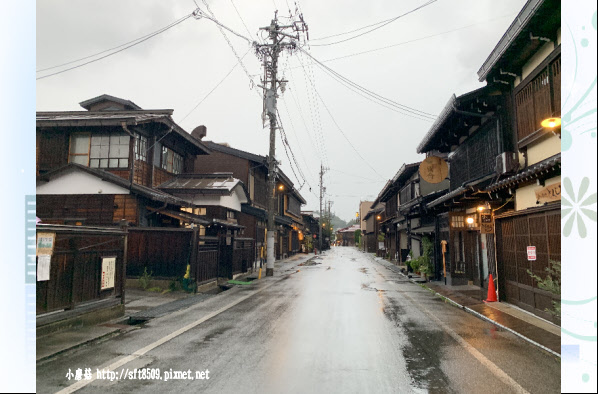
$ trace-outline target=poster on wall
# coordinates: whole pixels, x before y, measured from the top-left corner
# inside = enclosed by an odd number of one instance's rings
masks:
[[[45,255],[53,255],[54,242],[55,238],[55,233],[37,233],[36,252],[36,256]]]
[[[101,286],[101,290],[109,289],[114,288],[115,278],[115,273],[116,257],[103,257],[102,260]]]
[[[50,271],[51,255],[45,254],[43,255],[39,255],[37,259],[37,281],[48,281],[50,278]]]

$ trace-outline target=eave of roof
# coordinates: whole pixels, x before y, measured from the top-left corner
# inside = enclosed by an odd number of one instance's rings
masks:
[[[393,183],[399,183],[399,187],[401,187],[400,182],[407,178],[411,177],[415,171],[420,167],[421,161],[418,162],[409,164],[403,164],[401,168],[399,169],[395,175],[392,180]]]
[[[467,187],[465,187],[461,186],[453,191],[442,196],[432,201],[426,205],[427,208],[431,208],[460,195],[464,194],[464,193],[471,188]]]
[[[453,114],[458,111],[460,105],[464,102],[478,97],[487,91],[487,86],[485,86],[467,93],[463,94],[457,97],[454,93],[450,98],[442,111],[436,120],[417,147],[417,153],[424,153],[433,148],[429,146],[432,141],[441,130],[443,126]]]
[[[261,163],[266,164],[266,157],[237,149],[210,141],[204,141],[203,143],[210,149],[217,152],[228,154],[241,158],[253,161],[257,163]]]
[[[368,212],[364,218],[364,220],[366,220],[371,216],[378,213],[382,212],[386,209],[384,207],[380,207],[369,211]]]
[[[223,145],[210,141],[205,141],[206,146],[213,151],[219,152],[252,161],[256,163],[267,165],[267,157],[240,150],[232,147]],[[279,169],[276,176],[288,187],[290,192],[298,198],[302,204],[306,204],[307,202],[295,188],[293,182]],[[266,165],[266,170],[269,170]]]
[[[122,126],[123,122],[127,126],[132,126],[152,122],[161,123],[170,128],[168,132],[173,131],[199,150],[202,154],[210,154],[210,149],[206,147],[204,143],[192,136],[177,124],[174,121],[171,117],[173,109],[158,109],[156,110],[114,111],[72,111],[36,112],[36,127],[42,127],[46,128],[55,127],[86,126]]]
[[[519,173],[499,181],[487,187],[486,190],[492,192],[518,184],[530,179],[539,177],[542,173],[551,171],[551,170],[555,169],[561,165],[561,152],[529,167],[520,171]]]
[[[544,2],[544,0],[528,0],[528,1],[511,24],[483,64],[478,72],[477,71],[480,83],[484,81],[490,72],[510,46],[519,36],[522,31],[533,17],[538,9]]]
[[[208,225],[211,223],[204,218],[194,214],[188,212],[169,210],[164,209],[164,210],[148,208],[150,211],[168,216],[178,220],[180,220],[195,224],[202,225]]]

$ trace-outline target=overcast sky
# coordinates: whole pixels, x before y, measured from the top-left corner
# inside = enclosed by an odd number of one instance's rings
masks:
[[[525,0],[439,0],[368,34],[342,43],[333,43],[368,30],[321,40],[317,39],[350,31],[401,15],[424,4],[426,0],[390,1],[322,0],[208,0],[208,4],[216,19],[238,33],[258,41],[258,27],[267,26],[278,8],[281,24],[298,5],[309,28],[309,40],[304,47],[311,55],[348,79],[398,103],[435,115],[439,113],[453,93],[459,95],[480,87],[476,73],[524,4]],[[263,155],[268,153],[268,129],[263,128],[261,92],[251,88],[251,79],[258,84],[262,67],[246,41],[227,32],[227,36],[247,70],[238,65],[210,96],[196,106],[239,62],[215,23],[209,20],[189,18],[176,26],[138,45],[94,63],[54,76],[37,80],[36,105],[38,111],[82,110],[78,103],[103,93],[130,100],[145,109],[174,108],[173,119],[189,132],[199,125],[207,125],[207,140],[226,142],[236,148]],[[415,148],[433,123],[390,110],[358,95],[326,74],[306,54],[281,55],[280,69],[288,82],[288,88],[279,101],[279,110],[290,146],[307,181],[299,191],[308,202],[304,210],[318,209],[318,174],[321,161],[329,168],[324,182],[335,213],[346,221],[354,217],[360,200],[373,200],[384,185],[403,164],[422,160]],[[37,2],[37,70],[55,66],[109,49],[154,32],[191,13],[197,6],[208,11],[203,0],[143,1],[107,0],[101,1],[53,0]],[[299,187],[304,181],[296,179],[279,138],[276,152],[283,170]],[[37,73],[37,78],[61,70],[57,68]]]

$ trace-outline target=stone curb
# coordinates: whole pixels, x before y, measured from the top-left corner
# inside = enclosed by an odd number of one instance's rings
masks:
[[[538,343],[518,332],[495,321],[480,313],[460,304],[449,298],[437,292],[429,287],[424,283],[415,281],[411,278],[409,278],[404,274],[400,272],[396,271],[394,271],[408,280],[412,283],[424,287],[428,290],[436,295],[454,306],[459,308],[473,315],[515,335],[520,338],[529,343],[538,347],[556,357],[561,358],[560,354],[550,349],[545,346]],[[378,262],[374,258],[374,262]]]

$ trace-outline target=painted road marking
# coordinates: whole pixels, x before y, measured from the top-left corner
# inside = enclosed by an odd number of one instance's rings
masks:
[[[184,333],[208,320],[229,309],[249,298],[265,290],[279,281],[267,285],[262,288],[235,301],[195,321],[148,345],[134,352],[130,355],[125,357],[114,359],[109,361],[110,364],[106,366],[101,366],[96,369],[113,371],[118,368],[144,355],[150,351]],[[57,392],[57,393],[62,394],[72,393],[81,389],[96,380],[97,375],[92,375],[91,380],[81,380]]]
[[[530,393],[501,369],[487,358],[480,352],[466,341],[458,334],[440,320],[420,304],[417,304],[419,310],[420,310],[440,327],[475,358],[489,370],[495,376],[504,383],[512,388],[514,392],[522,394],[528,394]],[[415,305],[415,300],[408,295],[407,293],[397,289],[398,292]]]

